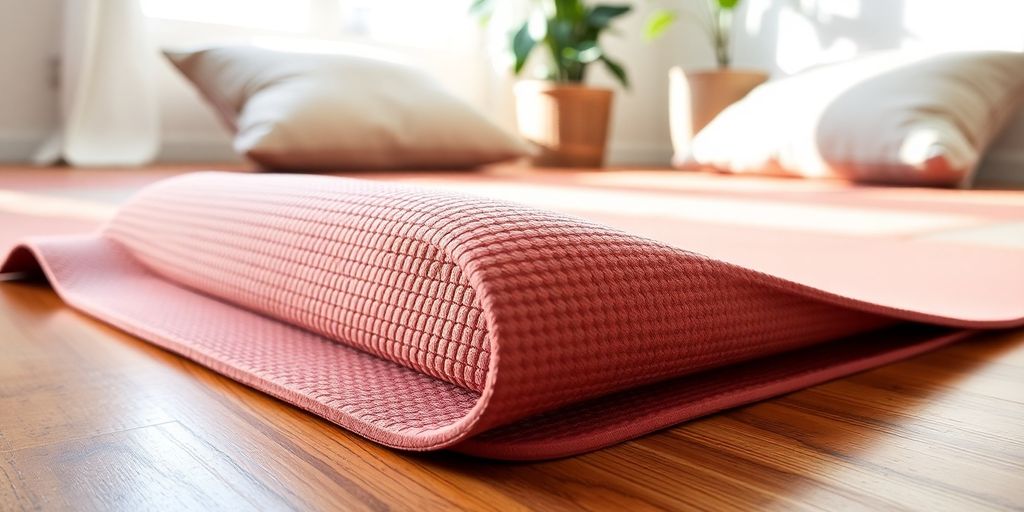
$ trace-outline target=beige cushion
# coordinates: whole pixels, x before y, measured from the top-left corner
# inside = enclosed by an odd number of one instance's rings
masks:
[[[688,165],[708,166],[726,172],[796,175],[806,177],[838,177],[871,182],[937,185],[968,185],[983,153],[1024,97],[1024,54],[1007,52],[963,52],[927,55],[890,52],[871,55],[849,62],[825,66],[765,84],[723,112],[695,137],[685,160]]]
[[[165,52],[174,65],[198,88],[236,133],[234,145],[237,152],[267,168],[296,171],[415,168],[466,168],[527,155],[529,148],[523,141],[495,125],[419,70],[393,62],[348,55],[287,53],[251,47],[221,47],[192,52]]]

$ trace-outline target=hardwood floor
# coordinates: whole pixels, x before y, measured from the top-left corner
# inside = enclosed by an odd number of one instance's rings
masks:
[[[527,464],[495,463],[447,453],[406,454],[377,446],[341,429],[68,309],[44,283],[1,283],[0,290],[0,504],[4,510],[173,510],[488,509],[750,509],[913,509],[944,510],[1011,509],[1024,504],[1024,331],[988,334],[912,360],[694,422],[591,454],[557,461]]]
[[[451,453],[409,454],[382,447],[67,308],[45,283],[0,282],[0,510],[439,510],[443,509],[534,510],[762,509],[971,510],[1024,509],[1024,330],[989,333],[914,359],[696,421],[591,454],[543,463],[505,463],[475,459]]]

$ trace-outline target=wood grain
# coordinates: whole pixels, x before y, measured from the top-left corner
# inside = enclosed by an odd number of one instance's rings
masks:
[[[450,453],[410,454],[386,449],[67,308],[45,283],[0,283],[0,510],[662,510],[666,509],[889,510],[1003,510],[1024,508],[1024,330],[990,333],[911,360],[693,422],[591,454],[551,462],[515,464],[474,459]]]
[[[4,509],[44,510],[237,509],[273,510],[388,509],[587,509],[776,508],[977,510],[1021,507],[1024,495],[1024,331],[988,334],[919,358],[687,424],[596,453],[558,461],[529,464],[494,463],[451,454],[405,454],[386,449],[68,309],[45,284],[4,283],[0,285],[0,502]]]

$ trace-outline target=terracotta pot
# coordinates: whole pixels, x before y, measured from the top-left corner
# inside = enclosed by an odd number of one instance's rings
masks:
[[[669,73],[669,107],[671,136],[677,160],[688,154],[691,139],[724,109],[742,98],[752,90],[768,80],[768,74],[758,71],[736,70],[729,69],[692,72],[684,72],[680,67],[673,67]]]
[[[515,89],[517,124],[521,135],[539,147],[539,153],[532,159],[535,165],[545,167],[602,167],[604,163],[613,96],[613,91],[609,89],[570,84],[535,81],[524,81],[516,84]]]

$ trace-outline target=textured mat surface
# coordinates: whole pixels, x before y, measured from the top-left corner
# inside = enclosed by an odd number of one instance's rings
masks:
[[[781,393],[918,353],[963,337],[966,329],[1019,325],[1024,314],[1024,261],[1019,250],[947,245],[940,255],[926,245],[864,239],[864,254],[894,258],[895,266],[836,266],[833,272],[764,254],[746,255],[720,238],[663,241],[565,214],[452,192],[376,182],[325,177],[199,173],[170,179],[143,189],[97,234],[31,238],[9,255],[4,272],[43,270],[63,298],[76,308],[384,444],[414,451],[450,447],[485,456],[528,459],[569,455],[625,440],[696,416]],[[949,274],[949,262],[966,256],[980,263],[972,275]],[[822,235],[791,236],[809,250],[835,242]],[[832,276],[854,274],[875,268],[872,282]],[[940,294],[925,284],[941,279]],[[899,271],[915,260],[919,271]],[[676,222],[693,234],[699,226]],[[688,252],[690,241],[704,253]]]

